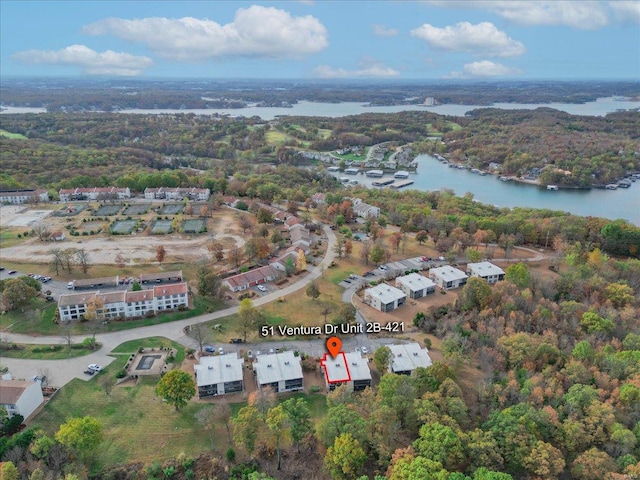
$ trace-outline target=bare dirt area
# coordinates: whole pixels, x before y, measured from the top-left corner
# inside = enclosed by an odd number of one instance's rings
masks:
[[[210,221],[213,226],[210,233],[196,236],[179,234],[154,236],[142,235],[122,235],[79,237],[68,237],[64,242],[43,242],[36,238],[28,239],[17,245],[1,249],[3,259],[20,261],[28,258],[35,263],[48,263],[51,259],[51,249],[82,248],[89,254],[90,264],[114,264],[118,255],[124,258],[127,265],[154,262],[157,247],[161,245],[166,249],[166,262],[183,261],[195,261],[211,255],[206,246],[213,241],[221,243],[226,249],[243,246],[245,242],[240,230],[235,226],[236,220],[233,212],[223,210],[215,213]],[[10,207],[3,207],[2,211],[6,218],[20,218],[21,213],[8,210],[5,216],[5,209]],[[50,228],[61,227],[54,219]]]

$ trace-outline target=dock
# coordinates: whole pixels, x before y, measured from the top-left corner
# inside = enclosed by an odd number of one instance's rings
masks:
[[[375,186],[385,186],[393,184],[395,180],[392,178],[387,178],[381,178],[380,180],[376,180],[372,181],[372,185]],[[412,180],[411,183],[413,183]]]
[[[404,180],[400,181],[397,181],[390,185],[390,188],[397,189],[399,189],[405,187],[414,183],[414,181],[412,180]]]

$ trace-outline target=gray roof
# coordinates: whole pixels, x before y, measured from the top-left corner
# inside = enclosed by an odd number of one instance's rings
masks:
[[[413,291],[423,290],[422,289],[435,287],[435,283],[430,279],[420,274],[416,273],[410,273],[410,274],[396,278],[396,285],[401,284],[409,288]]]
[[[263,385],[277,382],[302,378],[303,376],[300,357],[296,357],[292,351],[287,351],[280,353],[270,354],[257,356],[253,366],[256,373],[258,384]]]
[[[198,364],[194,365],[194,369],[197,374],[197,386],[205,386],[230,382],[234,382],[243,380],[243,360],[237,356],[237,353],[232,353],[218,356],[201,357]]]
[[[74,305],[85,305],[89,303],[95,299],[96,292],[86,292],[84,293],[66,294],[60,295],[58,303],[59,307],[62,307]]]
[[[418,343],[408,343],[410,344],[392,345],[387,345],[391,352],[391,358],[392,358],[390,366],[392,372],[412,371],[419,367],[427,368],[433,364],[426,348],[421,348]]]
[[[321,363],[325,369],[327,379],[330,383],[348,381],[369,380],[372,378],[368,364],[368,360],[362,357],[359,352],[352,352],[346,353],[342,352],[335,358],[328,358]]]
[[[467,263],[467,272],[472,273],[472,272],[479,276],[483,277],[497,275],[504,275],[505,273],[501,268],[487,261],[475,263]]]
[[[462,279],[467,278],[467,275],[462,271],[458,269],[451,266],[442,266],[444,267],[433,268],[429,270],[430,275],[434,275],[440,277],[446,282],[458,280]]]
[[[402,291],[387,284],[383,283],[376,286],[369,288],[365,291],[365,295],[372,297],[378,298],[382,304],[388,304],[395,301],[406,297],[406,294]]]

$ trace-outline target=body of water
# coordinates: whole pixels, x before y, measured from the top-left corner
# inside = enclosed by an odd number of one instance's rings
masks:
[[[190,113],[198,115],[211,115],[215,114],[247,117],[258,116],[265,120],[271,120],[279,116],[318,116],[335,118],[365,113],[395,113],[403,111],[426,111],[443,115],[464,116],[467,112],[479,108],[487,108],[487,106],[449,104],[436,106],[410,105],[386,106],[369,106],[365,104],[356,102],[326,103],[300,101],[291,108],[250,106],[245,108],[232,109],[126,109],[118,112],[132,114],[167,114]],[[504,109],[533,109],[541,107],[549,107],[575,115],[600,116],[619,110],[640,109],[640,101],[632,101],[622,97],[606,97],[582,104],[559,103],[535,104],[495,103],[492,107]],[[45,108],[21,107],[3,107],[2,114],[30,113],[45,113]]]
[[[475,200],[500,207],[530,207],[563,211],[582,216],[594,216],[612,219],[624,219],[640,227],[640,181],[635,181],[629,189],[606,190],[602,189],[549,191],[544,187],[514,182],[503,182],[493,175],[480,176],[469,171],[450,168],[445,164],[428,155],[421,155],[416,158],[419,171],[408,178],[415,183],[405,188],[426,191],[450,189],[461,196],[468,192],[472,193]],[[347,178],[359,181],[360,185],[372,187],[371,183],[374,179],[358,174]],[[344,177],[344,173],[334,172],[335,177]],[[384,177],[393,177],[391,173]]]

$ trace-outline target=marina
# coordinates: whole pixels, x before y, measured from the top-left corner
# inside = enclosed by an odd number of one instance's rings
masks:
[[[372,183],[373,186],[385,186],[393,184],[396,181],[392,178],[390,178],[386,177],[388,178],[383,178],[379,180],[374,180]]]
[[[413,184],[415,182],[412,180],[403,180],[401,181],[397,181],[390,185],[390,188],[397,189],[399,189]]]

